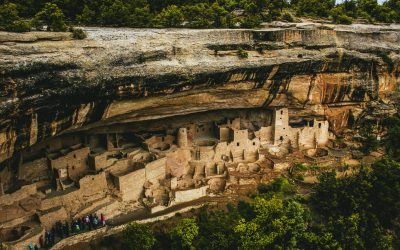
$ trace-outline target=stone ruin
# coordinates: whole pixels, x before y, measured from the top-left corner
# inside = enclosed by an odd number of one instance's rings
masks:
[[[235,199],[242,192],[254,191],[256,183],[269,181],[297,163],[333,167],[332,163],[355,165],[375,157],[365,156],[358,150],[361,144],[355,137],[359,120],[377,121],[397,110],[389,104],[397,98],[394,94],[398,88],[399,26],[355,24],[351,26],[311,23],[294,24],[271,23],[264,29],[198,30],[176,29],[168,30],[87,28],[88,40],[71,40],[70,33],[33,32],[18,34],[3,32],[0,41],[2,45],[0,65],[2,72],[0,87],[0,240],[5,248],[23,249],[56,220],[76,218],[99,210],[111,218],[146,208],[151,212],[172,210],[175,203],[182,207],[201,196],[199,203],[220,194]],[[341,136],[346,145],[336,145],[332,132]],[[239,48],[247,53],[247,58],[237,57]],[[303,174],[313,182],[315,176]]]
[[[257,114],[224,119],[225,121],[188,122],[185,126],[167,129],[155,132],[147,131],[140,133],[116,133],[77,135],[66,135],[36,146],[23,153],[17,173],[13,175],[9,169],[4,169],[1,173],[1,184],[3,189],[12,182],[20,184],[20,189],[14,192],[0,194],[0,209],[2,213],[0,220],[0,235],[7,246],[19,247],[28,241],[36,242],[44,230],[49,230],[56,221],[64,221],[98,211],[105,213],[109,219],[132,212],[145,206],[152,214],[180,203],[187,203],[211,195],[229,194],[247,185],[253,185],[272,177],[274,172],[284,170],[289,166],[287,157],[297,152],[304,152],[304,157],[314,162],[318,157],[333,136],[329,131],[329,122],[323,119],[308,118],[296,123],[289,123],[289,112],[287,108],[265,111],[259,115],[269,118],[257,122]]]

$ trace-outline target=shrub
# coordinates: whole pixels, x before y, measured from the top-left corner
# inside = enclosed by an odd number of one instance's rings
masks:
[[[85,24],[91,24],[95,18],[96,12],[92,10],[86,5],[85,4],[81,15],[77,15],[77,19],[80,23]]]
[[[241,27],[246,28],[253,28],[257,27],[261,24],[262,20],[260,16],[261,15],[249,15],[245,17],[244,17],[241,22]]]
[[[8,26],[7,31],[16,32],[27,32],[31,30],[31,26],[30,22],[28,22],[23,20],[19,20],[15,22],[12,25]]]
[[[294,171],[304,171],[308,169],[308,166],[305,165],[300,163],[295,163],[293,167]]]
[[[379,55],[386,64],[387,64],[389,72],[393,72],[392,71],[395,65],[395,63],[391,57],[389,56],[388,52],[381,51],[383,52],[378,52],[378,57]]]
[[[146,5],[142,7],[136,7],[132,13],[130,15],[128,19],[128,25],[131,27],[148,27],[151,23],[152,15],[149,5]]]
[[[7,30],[7,28],[20,18],[18,15],[17,7],[15,4],[11,3],[7,3],[7,4],[0,5],[0,29],[3,30]]]
[[[64,15],[62,11],[56,4],[50,3],[46,3],[46,4],[42,10],[36,14],[33,20],[33,24],[38,30],[42,30],[44,24],[45,25],[46,25],[48,31],[61,32],[67,31],[67,27],[64,20]]]
[[[304,181],[304,175],[301,174],[297,174],[295,177],[296,180],[300,181]]]
[[[292,14],[286,11],[282,13],[282,20],[289,22],[294,22],[294,18]]]
[[[29,22],[27,22],[21,19],[18,12],[17,5],[12,3],[8,3],[6,4],[0,5],[0,30],[2,30],[14,32],[24,32],[29,31],[31,27]]]
[[[369,135],[363,140],[363,144],[362,151],[366,154],[368,154],[373,151],[377,150],[379,146],[379,142],[374,135]]]
[[[199,228],[194,218],[183,218],[178,224],[172,231],[171,234],[171,238],[175,247],[175,248],[179,248],[183,249],[191,247],[194,239],[198,234],[199,232]]]
[[[328,0],[298,0],[296,6],[297,13],[298,15],[302,15],[320,17],[328,17],[329,15],[329,11],[334,7],[335,3],[334,1]]]
[[[100,8],[100,17],[99,19],[101,23],[107,25],[111,25],[122,26],[127,25],[129,17],[130,11],[128,7],[123,1],[119,0],[115,0],[113,1],[104,1]]]
[[[296,189],[289,181],[286,177],[281,177],[276,179],[273,182],[266,184],[263,183],[258,186],[258,190],[260,194],[276,194],[281,193],[286,195],[290,195],[295,193]]]
[[[345,14],[346,13],[345,9],[343,5],[339,5],[332,9],[331,8],[330,14],[332,18],[335,23],[344,24],[351,24],[352,22],[352,18]]]
[[[184,15],[179,7],[175,5],[171,5],[166,8],[163,9],[153,20],[154,24],[159,27],[177,27],[181,26],[184,20]]]
[[[87,36],[87,34],[81,29],[76,29],[72,28],[72,37],[75,39],[81,40],[86,38]]]
[[[239,58],[248,58],[248,52],[246,51],[241,48],[237,51],[237,53]]]
[[[340,24],[352,24],[353,19],[350,17],[346,15],[342,14],[341,16],[340,14],[337,18],[336,22]]]
[[[395,117],[388,119],[388,124],[390,124],[388,131],[388,134],[386,142],[386,148],[389,155],[390,156],[394,159],[398,161],[400,160],[400,139],[399,141],[400,135],[400,118],[396,116]]]
[[[123,242],[126,248],[126,249],[130,249],[134,250],[139,249],[147,250],[152,249],[153,245],[155,244],[156,240],[152,231],[150,227],[146,225],[140,224],[133,222],[134,223],[130,223],[124,231],[122,236]]]

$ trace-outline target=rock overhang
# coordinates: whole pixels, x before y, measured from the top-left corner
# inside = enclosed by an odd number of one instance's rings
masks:
[[[1,32],[0,37],[0,64],[2,97],[0,107],[1,159],[5,160],[21,149],[62,132],[129,122],[222,109],[251,108],[285,106],[295,108],[304,107],[319,115],[327,104],[350,103],[355,107],[371,99],[382,98],[396,88],[398,67],[397,62],[400,40],[400,27],[395,25],[388,26],[358,25],[346,26],[306,24],[284,28],[276,27],[254,30],[226,30],[144,29],[84,28],[88,35],[86,40],[74,40],[66,33],[30,33],[17,35]],[[238,56],[238,50],[245,50],[249,56],[243,59]],[[361,91],[358,99],[354,95]]]

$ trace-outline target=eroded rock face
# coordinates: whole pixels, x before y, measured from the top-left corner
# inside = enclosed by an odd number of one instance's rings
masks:
[[[21,150],[58,134],[76,131],[103,131],[115,128],[132,127],[137,122],[212,110],[269,107],[289,107],[292,116],[327,116],[332,132],[338,133],[346,127],[350,116],[353,120],[360,112],[367,101],[380,99],[389,102],[390,94],[397,88],[399,70],[400,26],[348,26],[298,25],[294,27],[253,30],[147,30],[99,28],[86,28],[89,37],[84,40],[71,40],[68,34],[35,33],[17,34],[0,33],[0,162],[6,163]],[[247,52],[248,58],[238,56],[239,48]]]

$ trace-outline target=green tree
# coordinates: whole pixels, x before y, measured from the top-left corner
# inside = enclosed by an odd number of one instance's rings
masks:
[[[130,11],[129,11],[128,7],[123,1],[119,0],[111,1],[112,0],[107,0],[101,5],[100,10],[100,22],[103,24],[107,25],[111,25],[122,26],[127,25],[129,18]]]
[[[36,28],[40,30],[42,29],[43,25],[46,25],[48,31],[62,32],[67,30],[67,26],[64,19],[65,19],[64,15],[62,11],[56,4],[50,3],[46,3],[44,7],[41,11],[36,14],[33,21]]]
[[[351,16],[349,17],[356,18],[357,16],[358,7],[357,4],[357,0],[345,0],[342,4],[338,4],[344,6],[344,10],[346,13],[346,15]]]
[[[0,30],[10,31],[15,32],[25,32],[30,30],[30,23],[26,22],[19,17],[19,14],[17,9],[17,5],[12,3],[8,3],[0,5]]]
[[[374,13],[373,17],[376,18],[374,19],[380,22],[390,23],[395,22],[398,17],[397,16],[397,12],[387,5],[378,5],[374,12]]]
[[[370,134],[365,137],[363,144],[363,149],[362,147],[363,152],[368,154],[369,153],[378,149],[379,143],[375,135]]]
[[[81,13],[85,5],[86,4],[82,3],[82,0],[51,0],[50,2],[57,5],[62,11],[68,20],[76,20],[77,16]],[[43,1],[46,2],[48,1]]]
[[[207,28],[212,27],[212,21],[211,23],[212,15],[212,10],[210,9],[210,5],[206,3],[197,3],[199,4],[189,5],[183,6],[182,11],[183,12],[185,16],[185,20],[189,21],[189,26],[195,28]]]
[[[358,3],[357,3],[359,11],[364,11],[370,15],[372,16],[373,15],[373,11],[377,8],[378,4],[377,0],[358,0]]]
[[[178,224],[172,231],[171,234],[171,238],[175,247],[182,249],[187,249],[191,247],[193,243],[193,241],[198,234],[199,232],[199,228],[194,218],[183,218]]]
[[[240,239],[240,245],[239,249],[253,249],[255,250],[262,249],[266,248],[266,246],[271,244],[274,240],[273,235],[265,235],[261,233],[261,229],[260,225],[256,223],[251,221],[247,222],[243,219],[241,219],[235,228],[235,232],[239,235]]]
[[[373,123],[373,121],[366,120],[361,124],[360,129],[360,135],[362,136],[363,140],[362,139],[363,144],[362,151],[367,154],[378,149],[379,143],[375,134],[375,127]]]
[[[153,232],[149,226],[143,224],[139,224],[134,222],[132,224],[131,222],[123,232],[122,236],[123,242],[126,248],[126,249],[135,250],[147,250],[152,249],[156,241]]]
[[[392,249],[392,235],[387,232],[395,231],[394,235],[399,235],[396,226],[396,221],[400,219],[400,164],[390,160],[382,160],[373,164],[371,168],[362,167],[358,172],[350,176],[340,178],[336,178],[334,171],[322,174],[315,188],[315,192],[312,196],[312,203],[315,211],[320,213],[323,223],[327,225],[326,231],[333,235],[343,249]]]
[[[177,27],[181,26],[183,21],[184,21],[184,16],[181,10],[178,6],[174,5],[170,5],[162,10],[158,15],[157,14],[153,20],[154,24],[159,27]]]
[[[196,246],[197,249],[213,250],[232,249],[237,249],[237,244],[236,246],[237,241],[233,230],[234,226],[239,222],[240,216],[236,208],[228,205],[228,211],[211,211],[207,208],[203,209],[198,217],[199,233],[198,240]]]
[[[303,238],[306,231],[308,227],[308,223],[306,213],[306,211],[303,206],[299,203],[290,199],[285,205],[284,217],[286,217],[286,221],[285,225],[286,227],[286,231],[278,240],[279,243],[287,249],[294,249],[298,247],[299,242]]]
[[[240,249],[271,249],[278,245],[286,249],[293,249],[297,248],[306,231],[308,224],[306,217],[305,211],[301,204],[295,201],[289,201],[285,203],[281,200],[275,197],[268,200],[257,197],[252,205],[252,210],[255,215],[254,218],[249,220],[241,219],[238,224],[234,229],[240,239]]]
[[[384,159],[377,162],[372,165],[372,180],[371,197],[371,201],[374,214],[376,214],[379,220],[386,228],[390,228],[394,226],[396,222],[396,220],[400,219],[400,163],[388,159]]]
[[[352,22],[352,18],[346,15],[346,13],[344,5],[337,5],[337,6],[332,9],[331,8],[330,14],[332,18],[335,23],[344,24],[351,24]]]
[[[318,232],[314,232],[310,231],[309,232],[305,232],[303,236],[300,240],[299,245],[301,246],[300,249],[311,249],[332,250],[336,250],[341,249],[339,242],[335,239],[332,233],[325,230],[324,230],[319,229]]]
[[[135,7],[133,11],[129,17],[128,24],[131,27],[147,27],[151,24],[152,14],[151,14],[149,5],[146,5],[142,7]]]
[[[265,5],[268,14],[265,16],[264,21],[272,21],[276,20],[282,15],[282,11],[284,7],[288,6],[288,4],[286,1],[282,0],[277,0],[279,1],[274,0],[270,0],[266,2],[266,7]],[[260,8],[262,8],[261,5]]]
[[[329,226],[334,236],[340,243],[343,249],[350,249],[354,250],[361,249],[365,249],[364,243],[360,236],[360,219],[359,214],[353,214],[348,217],[344,217],[340,216],[337,218],[332,218],[330,222],[329,221]]]
[[[0,5],[4,4],[9,3],[15,4],[20,17],[26,18],[30,18],[41,9],[44,5],[43,1],[37,0],[2,0],[4,1],[0,1]]]
[[[96,15],[95,11],[91,10],[88,5],[85,5],[81,14],[77,16],[77,20],[81,23],[86,25],[94,23],[95,19],[95,15]]]
[[[258,192],[264,197],[269,197],[269,198],[273,196],[281,197],[290,196],[294,195],[296,192],[296,187],[290,183],[288,179],[284,177],[279,177],[270,183],[266,184],[260,184],[258,187]],[[294,171],[297,168],[304,168],[304,165],[299,165],[295,164],[291,169],[294,169],[290,171]]]
[[[330,10],[335,6],[335,0],[299,0],[296,5],[295,7],[298,15],[302,15],[320,17],[328,17],[329,15]]]
[[[211,10],[212,16],[211,20],[213,20],[213,27],[218,28],[223,28],[232,27],[232,20],[230,14],[225,8],[225,7],[220,5],[218,2],[214,2],[211,6]]]
[[[384,2],[384,6],[389,9],[390,9],[390,15],[392,19],[392,21],[399,22],[400,22],[400,0],[389,0]]]
[[[293,14],[287,11],[286,11],[284,12],[283,12],[281,16],[282,20],[289,22],[294,22],[295,20],[294,16],[292,15]]]
[[[395,160],[399,161],[400,159],[400,139],[399,141],[400,135],[400,117],[397,115],[387,120],[386,122],[388,129],[387,139],[386,144],[386,148],[389,156]]]
[[[241,27],[246,28],[253,28],[257,27],[261,24],[262,20],[261,16],[256,14],[252,15],[248,15],[243,18],[241,22]]]
[[[11,3],[8,3],[0,5],[0,27],[3,31],[4,30],[11,25],[16,21],[20,19],[19,15],[18,14],[17,6],[15,4]]]
[[[397,7],[395,3],[397,1],[388,1],[383,4],[379,4],[377,0],[358,0],[358,15],[365,18],[369,19],[372,21],[387,22],[391,22],[396,21],[397,18],[399,13],[396,8]]]

